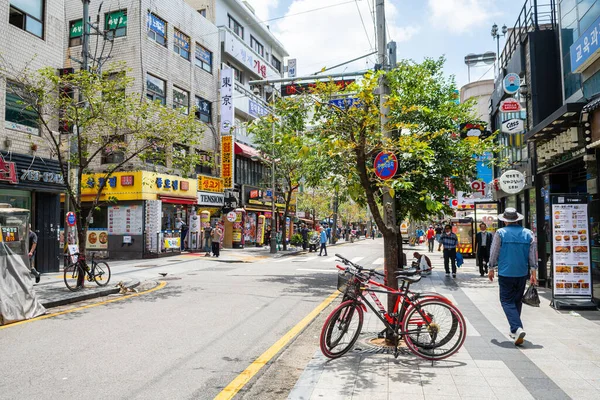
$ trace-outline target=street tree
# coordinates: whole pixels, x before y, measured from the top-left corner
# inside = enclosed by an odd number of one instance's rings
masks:
[[[283,249],[287,249],[285,238],[287,227],[285,223],[289,215],[290,205],[294,194],[298,189],[303,180],[313,181],[317,156],[306,134],[309,109],[306,96],[298,96],[293,98],[278,98],[272,105],[272,112],[255,120],[248,126],[248,130],[253,136],[254,143],[266,162],[271,164],[274,159],[274,170],[276,183],[284,194],[285,204],[282,227]],[[265,182],[269,187],[271,182]]]
[[[478,141],[461,140],[457,133],[459,124],[474,120],[472,102],[458,103],[454,80],[443,75],[444,59],[427,59],[422,62],[402,61],[391,71],[370,73],[342,90],[331,82],[318,84],[312,94],[319,99],[315,104],[314,122],[317,126],[312,132],[320,146],[330,157],[337,173],[345,175],[347,192],[358,205],[368,205],[372,216],[384,238],[384,253],[387,285],[397,287],[395,272],[401,263],[402,241],[399,225],[403,219],[425,220],[444,211],[450,211],[446,201],[452,195],[446,183],[449,179],[457,190],[468,191],[468,181],[475,175],[476,161],[473,156],[492,149],[492,138]],[[388,180],[379,179],[375,174],[374,159],[382,150],[395,154],[398,160],[398,171]],[[376,93],[380,79],[385,79],[392,92],[384,103],[389,109],[387,125],[382,126],[379,97]],[[353,106],[339,107],[329,103],[333,97],[350,97],[358,100]],[[383,192],[389,192],[393,202],[384,203]],[[388,308],[393,308],[395,299],[389,295]],[[391,139],[384,133],[392,131]]]
[[[122,64],[117,64],[101,73],[79,70],[59,75],[55,69],[45,68],[37,71],[25,70],[15,72],[12,68],[0,67],[0,72],[7,81],[7,90],[18,98],[22,108],[36,113],[40,135],[48,145],[53,156],[57,158],[61,166],[66,188],[66,195],[77,218],[77,230],[80,254],[85,252],[87,230],[95,210],[114,201],[111,197],[101,201],[105,188],[113,174],[122,170],[131,162],[144,162],[172,166],[185,176],[193,173],[193,169],[199,161],[195,152],[174,151],[173,144],[181,143],[190,148],[200,143],[203,135],[203,127],[194,118],[194,113],[165,106],[160,100],[152,101],[132,91],[133,81]],[[81,196],[84,175],[95,171],[103,173],[103,178],[98,180],[96,196],[84,208]],[[110,164],[101,164],[101,158],[110,155],[117,155]]]

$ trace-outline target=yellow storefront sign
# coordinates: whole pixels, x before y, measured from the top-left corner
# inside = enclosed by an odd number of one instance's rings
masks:
[[[232,136],[222,136],[221,141],[222,149],[221,166],[221,170],[223,181],[223,187],[226,189],[233,189],[233,165],[233,141]]]
[[[207,176],[201,175],[197,175],[198,183],[198,191],[212,192],[223,193],[223,178],[218,178]]]
[[[146,171],[128,171],[126,172],[116,172],[107,177],[106,173],[86,174],[82,175],[81,192],[83,201],[92,201],[95,197],[100,187],[104,186],[100,198],[101,201],[113,198],[117,200],[154,200],[159,199],[159,196],[167,196],[183,198],[196,198],[196,189],[198,184],[196,179],[184,178],[177,176],[157,173]]]

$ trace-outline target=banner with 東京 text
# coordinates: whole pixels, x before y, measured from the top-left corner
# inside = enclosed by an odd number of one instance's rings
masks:
[[[221,118],[220,129],[221,135],[226,135],[230,133],[234,120],[233,95],[233,71],[230,67],[225,67],[221,70],[220,89]]]
[[[233,140],[232,136],[222,136],[221,167],[221,172],[223,180],[223,189],[233,189],[234,185],[233,166],[234,165]]]

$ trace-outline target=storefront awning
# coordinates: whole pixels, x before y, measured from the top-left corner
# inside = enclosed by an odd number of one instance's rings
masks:
[[[235,155],[242,155],[249,158],[257,157],[259,158],[261,157],[259,151],[247,145],[241,143],[235,142]]]
[[[197,198],[193,197],[180,197],[165,195],[159,195],[158,198],[164,202],[173,204],[177,204],[194,205],[197,203]]]
[[[566,103],[549,116],[526,133],[524,139],[533,141],[544,140],[548,140],[572,127],[578,126],[580,114],[584,106],[584,103]]]

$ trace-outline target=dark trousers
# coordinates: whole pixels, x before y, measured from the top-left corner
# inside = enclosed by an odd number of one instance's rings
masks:
[[[432,239],[428,239],[428,250],[429,252],[433,252],[434,250],[434,238],[430,238]]]
[[[320,246],[320,250],[319,255],[322,255],[323,250],[325,252],[325,256],[327,256],[327,252],[326,243],[321,243]]]
[[[212,252],[215,256],[219,257],[220,253],[220,243],[215,241],[213,241],[212,244]]]
[[[528,277],[508,277],[498,276],[500,301],[510,326],[511,333],[515,333],[517,329],[523,327],[521,319],[522,301]]]
[[[305,241],[303,238],[302,246],[303,250],[306,250],[308,246],[308,242],[307,238]]]
[[[456,248],[450,248],[448,249],[444,249],[443,251],[444,263],[445,272],[448,273],[450,272],[450,261],[451,263],[452,269],[452,273],[456,275]]]
[[[479,246],[477,252],[477,260],[479,268],[479,271],[482,276],[488,273],[488,267],[490,248],[486,246],[484,247]]]

